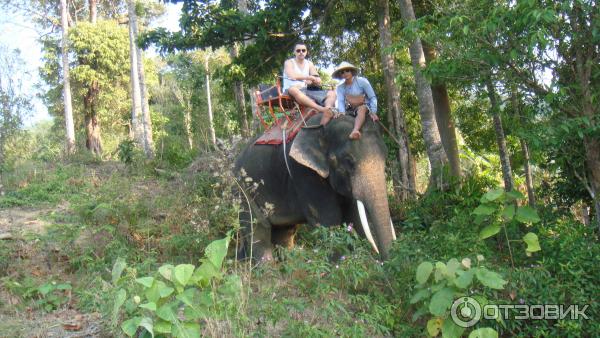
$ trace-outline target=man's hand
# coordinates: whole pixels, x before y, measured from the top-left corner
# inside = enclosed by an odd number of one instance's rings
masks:
[[[372,114],[369,114],[371,118],[374,122],[379,121],[379,117],[375,114],[371,113]]]
[[[305,79],[305,83],[308,85],[320,85],[321,81],[322,80],[318,77],[314,76],[309,76]]]

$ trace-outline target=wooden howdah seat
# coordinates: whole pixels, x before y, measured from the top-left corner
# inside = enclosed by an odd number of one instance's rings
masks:
[[[284,136],[286,143],[292,140],[304,124],[307,119],[317,113],[314,109],[307,109],[303,106],[297,103],[291,96],[282,93],[281,85],[282,77],[278,75],[275,85],[269,85],[261,84],[255,93],[256,105],[256,114],[265,129],[264,133],[260,138],[255,141],[255,144],[269,144],[274,145],[283,143]]]

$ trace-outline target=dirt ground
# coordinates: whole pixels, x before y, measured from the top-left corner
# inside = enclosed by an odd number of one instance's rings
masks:
[[[54,208],[14,208],[0,209],[0,239],[9,249],[8,262],[4,261],[7,254],[0,256],[0,338],[9,337],[103,337],[100,314],[96,313],[86,314],[80,313],[72,307],[73,300],[69,294],[69,301],[53,312],[48,313],[21,303],[21,298],[9,293],[2,281],[14,277],[26,275],[42,282],[54,279],[58,276],[65,278],[66,274],[60,264],[51,263],[49,257],[54,249],[41,246],[35,236],[43,234],[49,224],[48,216],[51,212],[67,210],[68,205],[60,205]]]

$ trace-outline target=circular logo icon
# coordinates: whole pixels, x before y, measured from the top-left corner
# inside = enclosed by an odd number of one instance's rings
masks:
[[[470,297],[461,297],[453,302],[451,309],[451,316],[453,321],[459,326],[466,328],[470,327],[476,324],[481,318],[482,313],[482,309],[479,303],[474,299]]]

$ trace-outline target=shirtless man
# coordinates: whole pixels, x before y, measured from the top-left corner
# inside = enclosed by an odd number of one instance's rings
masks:
[[[290,95],[300,104],[314,109],[324,114],[324,116],[332,116],[336,98],[334,90],[310,90],[306,86],[321,86],[321,80],[313,63],[306,59],[307,51],[306,45],[302,43],[297,43],[294,48],[295,57],[285,61],[284,65],[283,80],[283,92]]]
[[[357,75],[358,69],[348,62],[342,62],[333,73],[332,78],[345,80],[336,87],[336,92],[338,103],[338,112],[355,116],[355,121],[353,129],[349,136],[350,139],[356,140],[361,137],[360,130],[365,120],[367,113],[374,122],[379,120],[377,113],[377,99],[374,91],[369,81],[365,78]],[[334,118],[339,116],[335,114]]]

